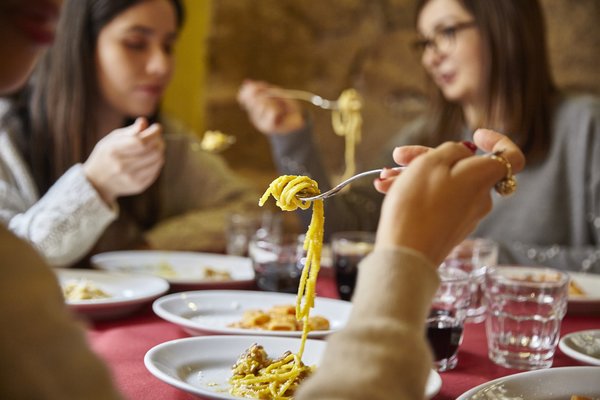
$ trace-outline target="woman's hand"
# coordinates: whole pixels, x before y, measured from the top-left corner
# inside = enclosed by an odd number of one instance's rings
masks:
[[[383,206],[376,241],[376,248],[403,246],[409,247],[421,252],[436,265],[442,262],[446,255],[474,229],[478,223],[492,208],[491,192],[495,184],[506,176],[507,168],[503,163],[486,156],[474,156],[470,149],[459,143],[446,143],[433,150],[419,146],[408,146],[395,149],[394,160],[400,164],[410,164],[399,176],[391,171],[384,171],[386,176],[376,182],[377,189],[387,189],[387,194]],[[513,173],[517,173],[524,167],[525,161],[523,154],[515,144],[502,134],[488,130],[478,130],[473,137],[478,147],[487,152],[503,150],[502,155],[512,166]]]
[[[120,196],[131,195],[141,193],[156,180],[164,163],[164,144],[161,125],[156,123],[149,126],[146,118],[138,118],[133,124],[127,127],[115,130],[103,138],[97,143],[89,157],[83,165],[84,172],[87,178],[107,203],[111,204]]]
[[[278,98],[269,95],[269,90],[278,88],[265,82],[246,80],[240,87],[237,98],[239,103],[247,112],[250,120],[257,130],[261,131],[264,134],[287,134],[304,127],[305,123],[301,108],[298,102],[294,100]]]

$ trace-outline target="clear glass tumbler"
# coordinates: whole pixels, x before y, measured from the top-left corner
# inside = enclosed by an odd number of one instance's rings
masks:
[[[486,308],[483,299],[483,289],[485,278],[485,272],[488,267],[497,265],[498,253],[498,245],[494,240],[483,238],[476,238],[472,239],[467,239],[455,247],[445,260],[443,265],[462,269],[470,274],[470,284],[471,298],[468,312],[466,322],[479,323],[484,321],[486,316],[485,310]]]
[[[489,357],[494,363],[509,368],[531,370],[551,367],[557,344],[559,340],[561,323],[567,308],[569,277],[567,273],[550,268],[513,266],[498,266],[487,269],[485,283],[485,301],[487,305],[486,331]]]

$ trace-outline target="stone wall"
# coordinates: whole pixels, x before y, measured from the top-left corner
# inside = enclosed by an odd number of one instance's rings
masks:
[[[365,99],[363,140],[357,151],[359,165],[377,154],[377,149],[407,121],[413,118],[423,108],[424,75],[418,59],[409,46],[413,38],[413,0],[218,0],[213,2],[213,14],[208,39],[208,59],[206,129],[221,129],[238,137],[238,143],[223,154],[233,167],[258,179],[257,184],[261,186],[275,176],[267,140],[251,127],[235,100],[237,89],[244,78],[267,80],[285,87],[313,91],[325,97],[336,99],[345,88],[357,88]],[[551,59],[557,83],[562,87],[585,87],[600,93],[599,63],[600,31],[597,20],[600,15],[600,0],[541,0],[547,15]],[[343,139],[332,133],[329,112],[309,107],[319,133],[317,139],[330,171],[338,174],[343,168]]]

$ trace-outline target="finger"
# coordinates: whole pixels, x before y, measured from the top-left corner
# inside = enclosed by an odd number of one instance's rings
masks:
[[[460,143],[452,142],[445,142],[436,148],[428,152],[427,153],[427,162],[437,164],[444,164],[451,168],[458,162],[468,157],[472,157],[473,153],[466,147]]]
[[[150,171],[154,171],[161,168],[164,162],[164,157],[161,153],[154,152],[142,157],[134,158],[130,159],[123,163],[125,172],[126,171],[131,175],[137,175],[147,170]]]
[[[129,136],[135,135],[148,127],[148,122],[146,118],[144,117],[138,117],[132,124],[123,128],[113,131],[113,132],[125,135],[131,135]]]
[[[404,146],[396,147],[393,151],[393,158],[396,163],[400,165],[405,165],[409,164],[412,160],[421,155],[431,150],[429,147],[423,146],[413,145],[408,146]]]
[[[478,147],[487,152],[502,151],[502,157],[506,158],[511,165],[514,173],[520,172],[525,167],[525,158],[517,145],[510,140],[507,136],[491,130],[485,129],[478,129],[474,134],[474,140]]]
[[[499,181],[507,176],[507,168],[503,163],[486,156],[476,156],[467,158],[455,164],[451,171],[451,176],[457,179],[463,179],[469,182],[468,184],[473,185],[473,187],[480,187],[488,191]]]
[[[401,174],[401,171],[390,168],[383,168],[380,174],[379,178],[384,179],[395,177]]]
[[[375,179],[373,183],[376,190],[379,192],[384,194],[388,192],[390,188],[396,179],[396,176],[392,177],[386,178],[381,178]]]
[[[152,125],[140,132],[139,131],[138,137],[144,145],[150,145],[155,142],[161,139],[162,132],[162,128],[161,124],[157,123],[153,123]]]

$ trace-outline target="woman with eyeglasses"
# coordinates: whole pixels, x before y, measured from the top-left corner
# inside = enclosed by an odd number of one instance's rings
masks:
[[[527,156],[528,166],[519,177],[519,192],[499,204],[479,225],[473,236],[492,238],[500,243],[500,263],[539,264],[578,271],[600,272],[600,100],[597,96],[561,92],[555,87],[549,67],[543,13],[538,0],[420,0],[417,5],[416,26],[419,38],[414,45],[420,52],[422,64],[431,79],[431,105],[425,115],[407,126],[390,141],[376,167],[390,164],[389,155],[395,146],[414,144],[433,146],[449,140],[469,140],[473,131],[480,127],[495,129],[506,134],[516,142]],[[321,182],[328,182],[322,162],[313,156],[318,153],[310,137],[311,128],[297,104],[287,100],[270,98],[264,95],[270,84],[250,81],[242,85],[238,97],[256,128],[269,135],[278,168],[284,173],[304,172]],[[362,185],[355,185],[349,192],[326,202],[326,230],[330,233],[340,230],[356,229],[375,230],[381,198]]]

